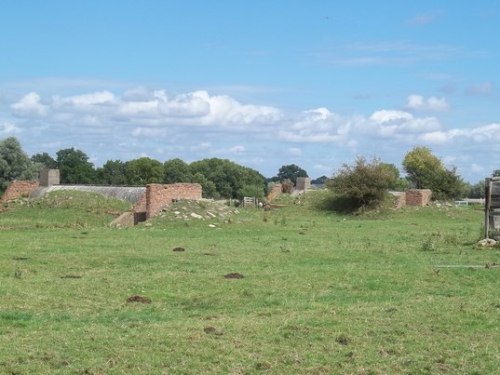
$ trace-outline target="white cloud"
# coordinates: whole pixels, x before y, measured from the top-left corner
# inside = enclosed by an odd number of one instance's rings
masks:
[[[238,154],[243,153],[247,150],[246,149],[243,145],[237,145],[232,147],[228,150],[232,153],[236,153]]]
[[[449,132],[439,131],[435,131],[437,132],[433,132],[425,133],[420,136],[419,137],[419,141],[420,140],[427,143],[431,143],[435,144],[444,143],[450,140],[450,136]]]
[[[292,156],[302,156],[303,153],[301,149],[300,148],[292,147],[288,149],[288,154]]]
[[[152,137],[165,136],[167,133],[165,129],[159,128],[138,127],[131,132],[131,134],[135,137]]]
[[[15,134],[21,133],[22,130],[17,126],[16,125],[11,123],[6,122],[0,124],[0,135],[5,136],[9,136]]]
[[[408,96],[407,101],[406,108],[417,111],[435,111],[439,112],[442,111],[446,111],[450,108],[446,98],[430,97],[426,99],[420,95],[413,94]]]
[[[18,102],[11,104],[12,113],[17,116],[22,117],[38,117],[45,116],[48,112],[48,107],[42,104],[40,96],[34,92],[30,92],[22,98]]]
[[[293,121],[291,125],[285,127],[278,133],[281,139],[293,142],[335,142],[344,139],[348,133],[351,125],[349,121],[343,121],[341,117],[325,108],[324,107],[302,112],[297,119]]]
[[[379,135],[386,138],[391,137],[407,136],[409,134],[419,134],[423,132],[437,131],[440,127],[439,121],[433,117],[416,118],[411,114],[407,112],[395,110],[381,110],[373,113],[368,120],[372,120],[363,126],[365,129],[374,128]]]
[[[227,95],[218,95],[212,96],[203,90],[180,94],[170,98],[164,90],[149,91],[140,88],[133,90],[129,90],[118,96],[107,90],[65,97],[55,96],[47,100],[45,105],[41,104],[41,97],[36,92],[31,92],[18,102],[11,105],[13,114],[27,118],[46,116],[48,120],[60,123],[69,124],[96,126],[115,124],[137,126],[137,122],[150,126],[202,126],[221,127],[232,129],[259,130],[260,127],[275,123],[283,117],[282,111],[274,107],[241,103]]]

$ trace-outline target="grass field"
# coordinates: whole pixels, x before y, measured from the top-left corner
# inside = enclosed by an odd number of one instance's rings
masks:
[[[246,210],[225,219],[179,221],[160,219],[129,229],[107,227],[114,214],[128,207],[120,203],[75,194],[51,197],[37,204],[14,206],[0,213],[0,374],[497,374],[500,354],[500,248],[479,249],[474,244],[481,238],[482,210],[471,208],[411,208],[364,217],[342,216],[312,209],[310,204],[292,205],[271,211]],[[241,278],[225,278],[229,273]]]

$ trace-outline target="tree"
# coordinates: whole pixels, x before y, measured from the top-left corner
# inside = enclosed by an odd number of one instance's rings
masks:
[[[36,168],[34,164],[30,159],[26,153],[24,153],[18,140],[13,137],[9,137],[0,142],[0,191],[3,192],[13,180],[30,180],[34,178],[36,173]]]
[[[482,180],[477,183],[473,185],[468,184],[470,185],[467,186],[468,190],[467,197],[470,198],[474,198],[476,199],[481,198],[485,198],[485,180]]]
[[[500,177],[500,169],[496,170],[495,169],[492,173],[492,177]]]
[[[180,159],[176,158],[177,159],[173,159],[166,161],[163,165],[163,169],[164,173],[163,182],[168,184],[172,183],[185,182],[189,182],[193,179],[190,170],[189,165]]]
[[[261,197],[265,196],[266,185],[265,178],[258,172],[252,169],[237,164],[229,160],[225,159],[212,158],[191,163],[189,167],[192,175],[202,174],[206,179],[214,184],[216,189],[216,197],[233,198],[240,199],[251,190],[254,196]],[[205,191],[205,187],[202,183],[204,187],[204,195],[209,196]]]
[[[393,164],[391,163],[381,163],[381,167],[387,170],[388,172],[392,177],[388,188],[391,190],[395,190],[400,191],[406,189],[408,186],[408,181],[402,178],[401,178],[399,169]]]
[[[332,190],[347,200],[351,210],[362,208],[374,208],[379,206],[385,199],[388,193],[388,189],[394,177],[392,171],[378,159],[374,158],[371,162],[367,162],[364,157],[358,157],[353,165],[344,164],[341,168],[327,183],[328,188]]]
[[[163,178],[163,167],[162,163],[156,160],[152,159],[148,157],[144,157],[132,160],[125,163],[125,175],[127,180],[127,184],[134,185],[144,185],[152,183],[161,183]]]
[[[292,181],[295,186],[298,177],[308,177],[308,175],[306,171],[298,166],[294,164],[289,164],[291,165],[283,165],[279,170],[277,176],[278,180],[281,181],[288,179]]]
[[[110,185],[127,185],[127,179],[125,173],[125,164],[119,160],[108,160],[102,167],[97,169],[97,180],[99,184]]]
[[[443,165],[440,159],[433,155],[430,149],[425,147],[416,147],[406,154],[403,162],[403,166],[407,174],[407,178],[414,187],[420,189],[430,189],[433,193],[433,199],[455,199],[460,197],[465,192],[465,186],[462,180],[458,174],[456,168],[446,169]]]
[[[38,164],[43,168],[43,167],[51,169],[55,169],[58,168],[57,161],[53,158],[48,154],[48,153],[44,152],[42,153],[38,153],[34,155],[32,155],[31,160],[33,163],[37,163]]]
[[[324,175],[315,179],[311,180],[311,184],[314,185],[325,185],[328,180],[328,177]]]
[[[89,162],[88,157],[83,151],[72,148],[58,150],[56,159],[60,172],[61,183],[70,184],[91,184],[95,182],[96,175],[93,164]]]

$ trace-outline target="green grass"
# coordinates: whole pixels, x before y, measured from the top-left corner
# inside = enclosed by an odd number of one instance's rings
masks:
[[[246,210],[228,220],[152,221],[151,226],[142,225],[127,229],[112,229],[105,225],[113,217],[104,202],[90,210],[84,203],[64,208],[58,207],[59,196],[49,208],[35,205],[15,207],[0,214],[0,309],[0,373],[13,374],[443,374],[496,374],[499,359],[500,268],[447,268],[441,266],[500,264],[499,248],[477,249],[475,243],[480,237],[483,213],[476,209],[428,208],[387,211],[371,217],[342,216],[311,210],[308,200],[288,201],[289,206],[269,212]],[[151,304],[126,303],[133,294],[150,298]],[[234,271],[245,276],[241,279],[227,279],[223,276]],[[171,251],[180,246],[185,252]],[[207,226],[216,222],[218,229]]]

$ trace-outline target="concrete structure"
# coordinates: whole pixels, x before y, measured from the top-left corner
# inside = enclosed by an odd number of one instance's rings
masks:
[[[39,177],[40,186],[48,187],[54,185],[59,185],[60,183],[60,173],[59,169],[53,169],[43,168],[40,173],[40,179]]]
[[[311,189],[311,182],[309,177],[298,177],[296,181],[296,183],[295,190],[304,191]]]

